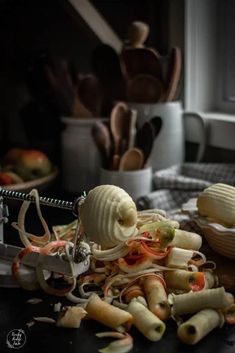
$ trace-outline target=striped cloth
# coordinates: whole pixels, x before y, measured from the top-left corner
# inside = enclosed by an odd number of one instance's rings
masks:
[[[136,202],[138,209],[142,209],[156,208],[163,209],[169,213],[177,213],[181,208],[182,204],[192,198],[196,198],[202,190],[214,183],[220,182],[235,186],[235,164],[213,163],[185,163],[180,165],[175,165],[166,169],[156,171],[153,175],[153,191],[150,193],[139,198]]]

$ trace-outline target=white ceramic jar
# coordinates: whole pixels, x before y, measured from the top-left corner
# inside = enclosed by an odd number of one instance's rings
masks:
[[[143,104],[138,103],[134,103],[130,104],[131,108],[137,109],[137,118],[138,126],[141,127],[145,121],[149,121],[152,118],[157,116],[161,117],[162,121],[162,127],[160,132],[158,136],[156,137],[150,159],[154,171],[160,169],[165,168],[169,166],[175,164],[184,162],[184,139],[183,116],[182,106],[180,102],[171,102],[169,103]]]
[[[201,150],[200,154],[203,154],[205,147],[205,136],[206,132],[204,124],[200,115],[198,114],[188,113],[186,114],[183,110],[181,101],[171,101],[173,102],[153,103],[128,103],[129,107],[137,111],[137,123],[139,128],[147,121],[148,121],[155,117],[160,117],[162,120],[162,125],[160,133],[155,139],[153,149],[150,158],[150,164],[152,165],[153,171],[166,168],[172,165],[183,163],[185,158],[185,120],[190,115],[197,123],[200,133],[201,139],[200,144]]]
[[[152,190],[152,171],[151,166],[143,169],[132,171],[118,171],[108,170],[101,168],[100,171],[100,184],[110,184],[118,186],[124,189],[136,202],[139,197],[149,194]]]
[[[103,121],[107,119],[97,118],[85,118],[63,117],[62,121],[66,126],[62,134],[61,148],[62,170],[62,178],[63,188],[67,191],[73,193],[78,193],[84,191],[88,191],[99,183],[99,171],[101,163],[99,152],[92,138],[91,131],[93,124],[99,120]]]

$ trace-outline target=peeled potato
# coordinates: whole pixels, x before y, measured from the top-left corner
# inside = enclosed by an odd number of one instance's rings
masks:
[[[79,213],[83,227],[88,238],[96,243],[101,245],[104,248],[115,246],[129,239],[136,231],[137,217],[137,211],[135,203],[129,195],[122,189],[113,185],[100,185],[91,190],[88,194],[84,202],[80,207]]]
[[[217,222],[229,227],[235,225],[235,187],[225,184],[221,183],[217,183],[210,186],[203,191],[199,196],[197,200],[198,213],[202,216],[210,217]]]

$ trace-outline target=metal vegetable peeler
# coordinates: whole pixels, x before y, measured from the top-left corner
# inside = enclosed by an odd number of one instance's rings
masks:
[[[0,187],[0,287],[14,287],[18,285],[11,276],[11,265],[12,261],[22,248],[7,244],[4,243],[4,225],[8,220],[9,213],[7,205],[4,202],[4,198],[8,199],[26,201],[35,202],[35,197],[29,194],[12,190],[5,189]],[[75,235],[72,257],[74,262],[74,267],[76,275],[78,275],[86,271],[89,267],[89,257],[90,253],[87,246],[83,246],[83,243],[79,237],[78,228]],[[86,195],[85,192],[72,202],[63,200],[45,197],[39,197],[40,204],[72,211],[75,216],[79,218],[78,209],[80,204],[85,200]],[[71,269],[69,263],[59,254],[45,255],[45,269],[49,271],[58,272],[65,275],[71,275]],[[22,270],[25,271],[25,275],[31,276],[37,263],[39,254],[31,253],[22,258]]]

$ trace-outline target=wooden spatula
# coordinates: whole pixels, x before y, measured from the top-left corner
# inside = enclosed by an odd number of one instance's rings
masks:
[[[116,154],[120,154],[122,149],[121,142],[122,141],[125,127],[126,119],[126,115],[128,111],[128,107],[126,103],[122,102],[118,102],[113,108],[111,112],[110,121],[110,127],[113,139],[114,145],[114,153]]]
[[[143,74],[150,75],[162,80],[162,71],[161,62],[158,56],[155,51],[149,48],[131,48],[123,50],[121,55],[126,73],[127,78],[130,79],[134,78],[136,75]]]
[[[155,136],[155,129],[152,123],[148,121],[146,121],[141,128],[137,131],[136,138],[136,147],[142,151],[143,153],[143,165],[145,165],[151,154],[154,142]]]
[[[131,47],[135,48],[139,47],[143,47],[146,40],[149,34],[150,29],[148,24],[144,22],[140,21],[133,21],[128,28],[127,35],[127,37],[125,41],[125,47]]]
[[[127,148],[133,147],[134,143],[135,127],[137,115],[136,111],[129,109],[126,103],[122,102],[118,102],[112,110],[110,120],[110,127],[113,138],[114,144],[114,153],[121,155]]]
[[[119,166],[119,170],[122,171],[132,171],[141,169],[143,165],[144,157],[143,153],[140,149],[136,148],[131,148],[125,152],[121,158]]]
[[[173,47],[171,51],[169,61],[166,80],[167,80],[167,88],[164,101],[168,102],[177,99],[177,91],[180,79],[182,66],[181,50],[177,47]]]

